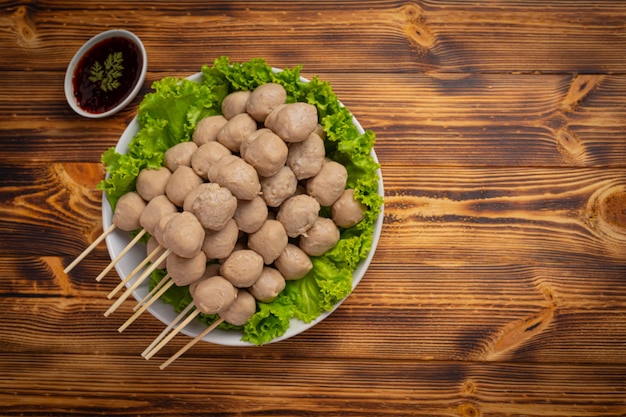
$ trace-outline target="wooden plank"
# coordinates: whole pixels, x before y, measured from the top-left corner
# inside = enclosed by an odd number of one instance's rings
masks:
[[[36,7],[17,4],[4,8],[0,17],[7,28],[7,36],[0,38],[0,48],[13,58],[0,63],[0,70],[49,70],[62,71],[83,42],[103,30],[122,26],[137,33],[147,46],[151,70],[184,69],[202,64],[209,57],[231,54],[237,61],[262,56],[279,66],[305,63],[315,70],[327,67],[327,62],[333,62],[339,70],[355,72],[404,72],[408,71],[475,72],[625,72],[626,64],[623,20],[626,15],[626,6],[615,2],[571,2],[550,7],[541,2],[496,2],[469,5],[455,1],[407,3],[396,1],[344,2],[340,8],[332,1],[285,3],[238,2],[219,6],[193,7],[193,15],[185,2],[152,2],[148,5],[128,5],[124,2],[108,2],[106,9],[98,3],[83,2],[79,9],[71,2],[38,3]],[[183,55],[185,60],[171,59]]]
[[[44,415],[103,414],[120,416],[144,414],[148,410],[159,410],[159,415],[241,415],[268,416],[285,415],[302,416],[316,414],[335,416],[461,415],[467,417],[481,415],[536,416],[621,416],[625,408],[624,366],[595,367],[580,365],[549,366],[534,364],[510,364],[386,361],[375,363],[365,360],[291,360],[285,367],[274,359],[200,358],[192,362],[174,363],[171,368],[161,372],[151,363],[113,355],[96,359],[90,355],[44,355],[10,354],[0,358],[5,377],[0,382],[0,401],[5,416],[31,414]],[[123,376],[123,384],[110,378],[111,374]]]
[[[277,356],[298,357],[312,355],[328,358],[394,358],[410,360],[517,361],[556,363],[626,363],[623,348],[626,338],[623,323],[623,310],[626,305],[626,290],[621,284],[626,266],[615,265],[612,270],[596,265],[575,265],[568,268],[534,267],[523,265],[489,264],[457,266],[412,264],[408,262],[380,263],[375,261],[359,286],[333,315],[312,329],[287,341],[257,349],[222,347],[202,343],[185,355],[191,358],[207,355],[228,356],[234,352],[251,357]],[[147,313],[122,334],[116,330],[131,315],[132,299],[124,303],[119,311],[107,319],[102,315],[113,301],[105,298],[119,281],[113,274],[98,284],[93,280],[100,269],[94,267],[94,261],[67,277],[61,273],[62,266],[57,258],[7,258],[0,261],[0,275],[17,277],[0,285],[0,306],[7,324],[0,332],[4,352],[63,353],[81,353],[95,347],[102,353],[139,355],[164,326]],[[162,355],[172,354],[188,340],[185,335],[173,340]]]
[[[388,162],[428,166],[479,166],[580,167],[625,166],[626,148],[622,133],[626,127],[626,111],[622,100],[626,93],[626,77],[619,75],[522,75],[478,74],[458,76],[443,76],[439,74],[399,74],[391,75],[316,73],[308,67],[304,75],[311,77],[315,75],[330,82],[338,96],[364,126],[377,134],[376,151],[383,165]],[[40,73],[32,81],[33,73],[11,73],[9,77],[0,79],[0,91],[7,91],[7,96],[0,95],[0,123],[5,130],[3,141],[3,161],[19,164],[25,161],[50,162],[99,161],[102,153],[115,144],[134,115],[141,97],[121,113],[105,120],[82,119],[71,112],[60,88],[62,81],[57,73]],[[144,92],[148,94],[151,81],[169,75],[184,76],[188,73],[151,73]],[[41,151],[36,153],[30,151],[35,146]],[[33,120],[33,114],[42,116]],[[51,111],[50,102],[56,103]]]

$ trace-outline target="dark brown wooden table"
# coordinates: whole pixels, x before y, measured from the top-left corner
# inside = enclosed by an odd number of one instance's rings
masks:
[[[0,412],[4,416],[114,415],[319,416],[624,416],[626,407],[626,5],[616,1],[498,1],[482,2],[445,1],[177,2],[2,1],[0,7]],[[384,229],[371,267],[353,294],[332,316],[310,330],[284,342],[253,348],[198,344],[163,372],[158,369],[159,360],[145,361],[139,354],[164,326],[147,313],[122,334],[116,330],[131,313],[132,302],[124,303],[117,314],[105,319],[106,295],[120,280],[113,271],[98,284],[94,279],[110,262],[104,243],[67,276],[62,269],[101,233],[101,193],[94,188],[104,175],[100,154],[116,143],[153,81],[169,75],[188,76],[223,54],[240,63],[259,56],[276,68],[303,65],[303,75],[330,81],[341,101],[356,115],[363,126],[374,131],[386,189]],[[125,28],[140,36],[148,51],[149,73],[139,96],[120,114],[101,120],[87,120],[73,113],[64,99],[64,71],[75,51],[91,36],[110,28]],[[157,357],[165,359],[189,340],[179,335]]]

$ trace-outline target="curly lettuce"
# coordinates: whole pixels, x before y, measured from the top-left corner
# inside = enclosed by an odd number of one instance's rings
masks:
[[[364,220],[349,229],[341,229],[341,237],[337,245],[322,256],[312,258],[313,268],[304,278],[287,282],[285,289],[270,303],[257,302],[257,313],[243,326],[234,326],[223,323],[220,327],[240,330],[243,334],[242,340],[258,345],[263,345],[284,334],[292,317],[309,323],[323,313],[332,310],[336,304],[350,294],[352,287],[352,275],[359,263],[366,258],[372,247],[374,225],[384,202],[378,191],[378,164],[370,154],[375,142],[375,134],[368,130],[361,134],[354,124],[352,115],[339,101],[329,83],[314,77],[309,81],[301,81],[300,66],[276,72],[261,58],[242,63],[234,63],[224,56],[215,60],[213,65],[202,65],[202,82],[196,83],[183,79],[165,78],[152,84],[155,92],[147,95],[140,105],[138,117],[141,129],[131,142],[128,154],[121,155],[112,150],[105,152],[102,159],[109,173],[109,178],[101,183],[100,188],[104,190],[112,204],[124,193],[133,190],[135,179],[141,169],[161,167],[165,150],[177,143],[190,140],[198,120],[212,114],[218,114],[224,97],[233,91],[254,89],[260,85],[271,82],[283,85],[287,92],[287,102],[306,102],[317,107],[319,120],[326,134],[326,156],[343,164],[348,172],[348,187],[355,189],[355,197],[367,208]],[[163,297],[164,301],[174,306],[177,311],[182,311],[192,300],[187,287],[169,289]],[[151,286],[155,285],[165,274],[157,270],[152,274]],[[216,315],[200,315],[200,320],[208,324],[217,319]],[[329,210],[325,206],[319,215],[329,216]]]

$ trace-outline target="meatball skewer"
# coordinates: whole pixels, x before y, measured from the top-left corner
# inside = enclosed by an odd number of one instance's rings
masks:
[[[143,274],[135,280],[135,281],[109,308],[104,314],[105,317],[107,317],[115,311],[132,293],[134,291],[144,282],[157,267],[162,261],[166,259],[169,254],[172,253],[172,249],[166,249],[159,257],[149,268],[145,270]]]
[[[64,273],[68,273],[94,249],[99,244],[109,235],[118,228],[125,231],[132,231],[140,228],[139,221],[139,217],[147,203],[135,192],[130,192],[120,197],[116,206],[112,220],[112,224],[97,238],[69,265],[64,269]]]
[[[190,287],[190,291],[193,298],[192,304],[196,307],[185,319],[179,326],[168,334],[150,351],[144,357],[148,360],[159,351],[177,334],[201,313],[208,314],[219,314],[229,308],[235,301],[239,291],[230,281],[219,275],[214,275],[209,277],[202,279],[195,283]]]
[[[136,305],[141,308],[138,308],[132,316],[121,326],[117,329],[121,333],[131,324],[147,309],[165,293],[170,287],[174,285],[174,280],[170,279],[171,278],[168,273],[159,283],[163,283],[156,293],[152,294],[148,294],[141,302]]]
[[[108,299],[110,299],[122,289],[146,264],[152,260],[163,251],[163,247],[159,245],[140,263],[137,266],[134,270],[130,273],[118,284],[116,288],[111,291],[107,296]]]

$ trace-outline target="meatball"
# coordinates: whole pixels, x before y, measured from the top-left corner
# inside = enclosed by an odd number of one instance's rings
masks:
[[[268,215],[268,209],[266,204],[262,197],[257,196],[251,200],[238,200],[237,208],[233,217],[238,227],[242,232],[249,233],[253,233],[260,229],[263,224],[267,219]]]
[[[222,157],[231,153],[230,150],[218,142],[209,142],[200,146],[193,154],[191,158],[191,166],[196,174],[204,179],[208,178],[208,174],[210,166],[218,161]]]
[[[165,187],[171,175],[171,171],[167,167],[162,167],[158,169],[143,169],[139,174],[136,181],[136,188],[137,192],[144,200],[148,201],[152,200],[156,196],[165,194]]]
[[[317,108],[310,104],[302,102],[297,102],[288,104],[283,107],[275,109],[276,114],[269,115],[265,125],[273,131],[286,142],[300,142],[305,140],[316,128],[318,124]]]
[[[147,205],[146,203],[138,193],[134,192],[128,192],[120,197],[117,202],[112,220],[112,222],[117,227],[125,231],[132,231],[141,228],[140,218]]]
[[[281,254],[288,242],[288,237],[284,227],[278,220],[266,220],[259,230],[249,235],[248,240],[248,247],[262,256],[265,264],[271,264]]]
[[[203,179],[196,174],[191,167],[185,166],[179,166],[172,174],[166,186],[165,192],[170,201],[180,208],[184,205],[184,200],[188,193],[198,186],[203,183]]]
[[[260,176],[267,177],[274,175],[284,166],[287,159],[288,149],[284,141],[278,136],[269,130],[263,129],[263,132],[259,134],[254,134],[247,137],[242,144],[243,151],[242,153],[243,159],[255,168]]]
[[[202,250],[204,252],[208,259],[220,259],[228,257],[233,251],[237,241],[239,233],[239,230],[234,219],[230,219],[222,229],[218,231],[206,230]]]
[[[152,235],[153,235],[158,223],[162,216],[169,213],[175,213],[179,210],[165,195],[161,195],[154,198],[147,204],[140,217],[140,224],[142,228]]]
[[[238,289],[237,296],[233,303],[223,311],[219,313],[220,317],[230,324],[238,326],[245,325],[248,321],[256,312],[256,299],[245,289]]]
[[[181,257],[192,258],[201,250],[205,234],[205,230],[196,217],[191,213],[187,212],[183,212],[172,217],[166,226],[163,235],[163,245]]]
[[[228,121],[218,133],[216,140],[233,152],[239,152],[241,144],[246,136],[257,130],[257,123],[248,113],[242,113],[236,115]]]
[[[222,113],[226,119],[230,119],[236,115],[246,112],[246,104],[252,92],[245,90],[232,92],[223,99],[221,107]]]
[[[191,167],[191,157],[194,152],[198,149],[198,145],[193,142],[182,142],[173,146],[166,151],[164,155],[164,166],[168,168],[172,173],[180,166],[184,166]]]
[[[275,107],[286,102],[287,94],[285,89],[282,85],[275,83],[267,83],[257,87],[249,96],[246,106],[246,110],[257,122],[263,122]]]
[[[226,160],[224,164],[221,159],[228,158],[227,156],[220,159],[217,165],[217,170],[214,181],[223,187],[228,188],[236,198],[242,200],[250,200],[259,195],[261,188],[258,174],[254,168],[242,159],[238,157]]]
[[[169,254],[166,260],[166,270],[177,286],[185,286],[201,279],[206,269],[206,255],[201,251],[192,258],[185,258],[173,253]]]
[[[295,193],[297,188],[297,180],[295,175],[291,169],[287,166],[283,166],[277,173],[269,177],[261,178],[260,182],[261,186],[261,195],[266,204],[270,207],[278,207],[284,201]]]
[[[274,265],[276,267],[286,280],[296,280],[305,276],[313,267],[312,262],[308,255],[297,246],[289,242],[279,257],[275,260]]]
[[[307,181],[306,186],[307,193],[315,198],[323,206],[331,206],[341,195],[346,187],[348,174],[346,168],[341,164],[335,161],[327,160],[323,165],[319,173]]]
[[[177,210],[176,212],[163,214],[157,223],[156,227],[155,227],[152,235],[159,243],[163,245],[163,235],[167,224],[171,219],[174,216],[178,215],[179,213]]]
[[[335,201],[331,207],[331,217],[337,226],[345,228],[351,227],[357,224],[363,219],[366,208],[363,204],[355,199],[353,189],[346,189],[339,198]]]
[[[193,134],[193,142],[200,146],[206,143],[216,141],[218,133],[226,123],[228,120],[222,115],[215,115],[206,117],[197,122],[195,130]]]
[[[286,162],[288,166],[292,169],[298,180],[306,179],[315,176],[320,172],[325,160],[325,148],[323,139],[317,133],[311,133],[304,141],[289,144],[288,156]]]
[[[288,236],[294,238],[307,232],[317,219],[320,211],[320,205],[316,199],[306,194],[298,194],[287,199],[280,207],[276,219],[282,224],[286,231]]]
[[[220,269],[220,274],[235,286],[239,288],[245,288],[250,286],[255,283],[262,271],[263,267],[263,259],[259,254],[252,250],[248,249],[234,251],[226,258]]]
[[[272,301],[285,287],[286,283],[284,278],[278,270],[270,267],[264,267],[262,273],[254,284],[248,289],[253,296],[259,301],[267,303]]]
[[[231,220],[237,207],[237,200],[228,189],[220,186],[214,183],[210,183],[203,187],[196,197],[191,205],[191,212],[194,213],[204,228],[211,230],[220,230],[225,227],[229,220]]]
[[[299,246],[302,250],[310,256],[321,256],[336,245],[340,238],[340,234],[339,230],[332,220],[324,217],[318,217],[315,223],[309,229],[306,234],[300,237]]]
[[[200,311],[205,314],[217,314],[227,309],[236,299],[238,290],[227,280],[221,276],[217,275],[198,281],[194,287],[194,291],[192,292],[193,302]]]
[[[219,275],[219,271],[220,265],[215,263],[207,264],[204,272],[201,278],[189,284],[189,291],[191,295],[195,292],[195,288],[198,284],[198,283],[211,277]]]

